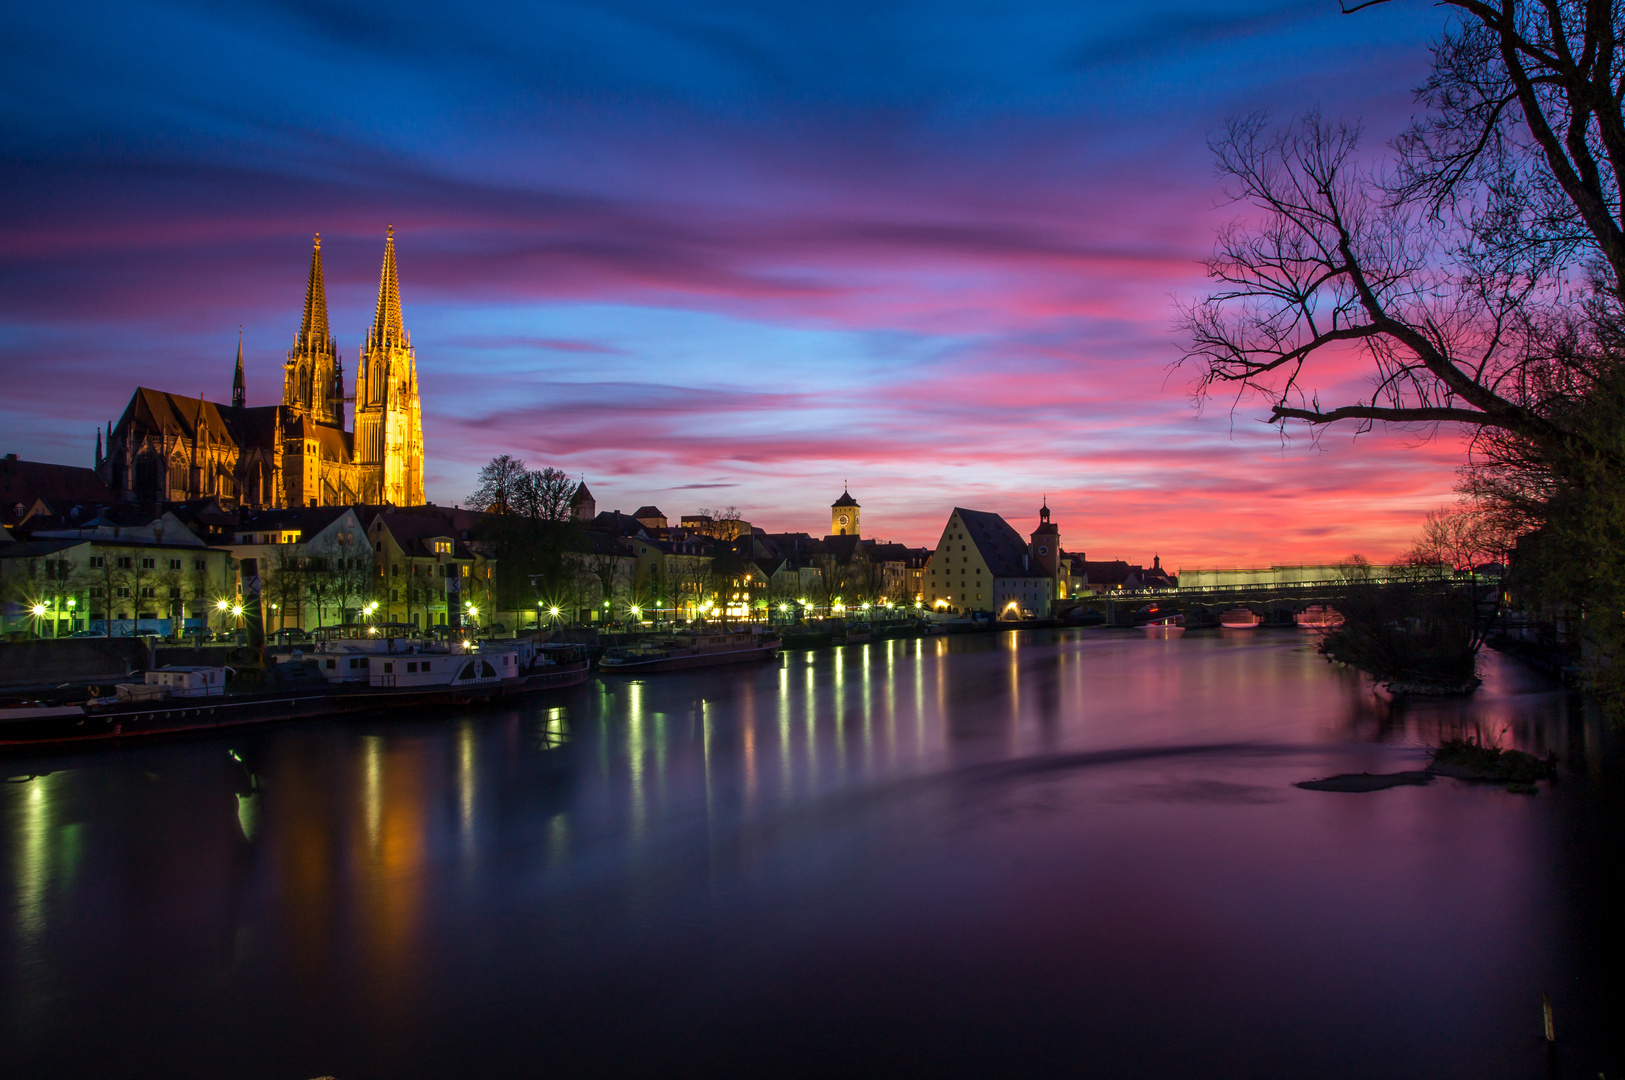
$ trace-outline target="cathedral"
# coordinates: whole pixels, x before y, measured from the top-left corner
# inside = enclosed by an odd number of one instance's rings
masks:
[[[284,366],[281,405],[247,407],[242,347],[239,341],[231,405],[139,387],[116,425],[108,426],[105,449],[98,431],[95,470],[120,500],[149,503],[216,497],[236,504],[262,508],[367,504],[418,505],[424,503],[421,413],[414,352],[402,320],[392,227],[387,237],[375,316],[357,363],[354,398],[346,397],[342,362],[329,328],[318,234],[312,255],[301,324]],[[354,402],[354,431],[345,430],[345,405]]]

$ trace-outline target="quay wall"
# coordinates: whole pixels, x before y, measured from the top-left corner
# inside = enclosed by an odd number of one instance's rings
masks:
[[[148,638],[111,638],[45,639],[0,643],[0,690],[16,692],[32,689],[48,689],[67,683],[113,682],[123,680],[128,672],[148,667],[152,658]]]

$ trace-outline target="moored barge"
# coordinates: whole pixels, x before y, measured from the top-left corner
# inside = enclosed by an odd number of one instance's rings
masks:
[[[389,645],[389,651],[370,650],[357,653],[291,655],[273,664],[269,671],[276,685],[262,689],[227,692],[225,668],[162,668],[147,672],[143,683],[120,684],[115,693],[68,705],[0,708],[0,750],[193,732],[278,721],[384,711],[404,707],[460,705],[517,698],[582,684],[591,674],[584,648],[571,645],[535,645],[526,641],[525,648],[486,647],[467,649]],[[331,677],[342,670],[346,678]]]
[[[752,630],[743,632],[693,632],[649,639],[636,645],[610,647],[598,661],[599,672],[607,674],[616,673],[628,674],[676,671],[769,659],[775,657],[783,644],[780,637],[765,631]]]

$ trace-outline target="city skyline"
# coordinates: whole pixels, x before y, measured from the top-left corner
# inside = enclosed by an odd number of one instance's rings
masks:
[[[1258,402],[1191,413],[1185,373],[1175,372],[1174,301],[1201,293],[1200,261],[1227,217],[1203,140],[1230,115],[1268,104],[1283,115],[1319,101],[1329,114],[1365,119],[1375,148],[1408,118],[1432,25],[1379,10],[1348,20],[1329,10],[1258,4],[1219,20],[1174,6],[1129,13],[1033,7],[1022,18],[837,9],[826,24],[728,10],[540,9],[523,48],[504,36],[496,13],[436,33],[420,11],[386,19],[255,10],[190,18],[171,41],[113,11],[91,33],[32,23],[37,47],[5,80],[35,88],[9,124],[0,352],[11,378],[6,452],[87,465],[94,430],[116,416],[137,383],[227,402],[240,323],[251,406],[279,399],[282,361],[297,329],[311,234],[322,233],[334,337],[351,372],[376,291],[376,236],[393,223],[422,379],[427,497],[445,505],[465,500],[481,463],[502,452],[587,477],[606,510],[656,502],[673,515],[730,503],[775,528],[814,531],[844,477],[864,504],[867,532],[906,543],[926,543],[950,505],[1030,520],[1046,493],[1069,545],[1095,556],[1188,565],[1392,556],[1403,551],[1427,510],[1449,501],[1461,450],[1455,434],[1326,432],[1318,449],[1302,432],[1284,447]],[[150,49],[115,49],[138,28]]]

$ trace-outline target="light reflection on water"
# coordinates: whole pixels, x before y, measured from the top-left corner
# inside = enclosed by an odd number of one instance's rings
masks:
[[[1619,851],[1607,758],[1610,736],[1580,701],[1491,656],[1475,699],[1392,706],[1288,634],[1141,639],[1100,631],[882,641],[745,668],[592,684],[521,708],[354,723],[294,724],[218,737],[7,762],[0,821],[9,904],[0,932],[0,989],[7,1044],[40,1075],[104,1075],[114,1059],[135,1074],[277,1076],[530,1075],[537,1068],[952,1072],[1087,1070],[1104,1075],[1524,1075],[1540,1064],[1528,1017],[1543,988],[1562,987],[1569,1049],[1553,1069],[1608,1067],[1613,941],[1591,918],[1613,886],[1589,868]],[[1416,768],[1427,743],[1461,733],[1564,758],[1576,776],[1534,799],[1451,782],[1360,796],[1301,792],[1291,782],[1337,772]]]

